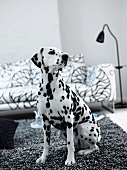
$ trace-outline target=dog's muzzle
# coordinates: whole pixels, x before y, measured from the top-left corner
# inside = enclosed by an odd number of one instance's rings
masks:
[[[64,64],[65,67],[67,64],[68,59],[68,55],[67,54],[63,54],[62,56],[62,60]]]

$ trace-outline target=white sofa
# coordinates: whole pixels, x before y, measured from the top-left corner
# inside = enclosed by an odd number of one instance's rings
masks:
[[[16,110],[16,113],[18,110],[22,110],[29,111],[32,107],[34,111],[36,108],[36,102],[39,85],[40,71],[32,62],[31,59],[27,59],[22,61],[12,63],[8,63],[0,65],[0,115],[4,110],[5,112],[9,111],[13,112],[12,111]],[[69,61],[67,66],[63,71],[62,75],[68,85],[70,85],[75,92],[84,99],[84,101],[88,103],[95,102],[105,102],[103,101],[114,102],[116,98],[115,78],[114,67],[112,64],[102,64],[94,66],[85,66],[84,57],[81,53],[80,55],[78,55],[70,56]]]

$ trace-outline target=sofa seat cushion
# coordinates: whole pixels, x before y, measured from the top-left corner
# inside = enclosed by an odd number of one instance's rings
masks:
[[[105,82],[98,82],[98,83],[95,81],[92,86],[88,86],[88,85],[84,83],[85,84],[81,83],[74,83],[68,84],[75,93],[83,99],[86,103],[97,102],[108,101],[112,101],[111,90],[111,84],[107,81],[105,79]]]
[[[0,89],[0,104],[16,103],[23,102],[31,101],[35,101],[37,96],[38,88],[34,86],[27,86],[23,87],[16,87],[4,89]]]

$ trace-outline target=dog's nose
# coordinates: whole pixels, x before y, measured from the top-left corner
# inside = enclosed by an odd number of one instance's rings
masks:
[[[62,56],[62,60],[65,62],[67,62],[68,58],[68,55],[67,54],[63,54]]]

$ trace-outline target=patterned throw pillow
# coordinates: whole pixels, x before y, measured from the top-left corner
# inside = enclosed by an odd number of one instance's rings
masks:
[[[19,123],[17,122],[12,121],[14,120],[4,119],[0,119],[0,149],[13,149],[14,147],[14,135],[16,130]]]
[[[30,77],[31,73],[30,64],[31,64],[30,59],[26,59],[21,61],[16,62],[1,64],[0,67],[0,89],[15,87],[21,86],[20,87],[24,86],[31,85],[31,81]]]
[[[73,83],[73,75],[81,66],[84,67],[85,66],[84,55],[82,54],[76,54],[78,55],[73,55],[69,56],[69,60],[67,66],[63,69],[62,76],[65,82],[68,83]]]

